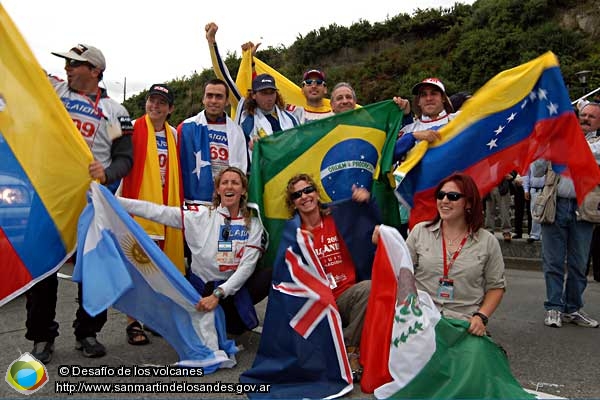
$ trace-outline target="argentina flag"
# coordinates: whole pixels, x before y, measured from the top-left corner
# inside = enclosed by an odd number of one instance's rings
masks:
[[[204,373],[211,373],[220,368],[234,367],[237,349],[234,342],[226,337],[224,313],[220,307],[209,313],[198,312],[195,307],[201,297],[160,249],[135,221],[131,218],[114,197],[105,187],[93,182],[91,186],[91,200],[79,219],[77,258],[73,279],[83,284],[83,306],[91,315],[95,315],[110,306],[152,327],[163,336],[179,355],[178,365],[204,368]]]

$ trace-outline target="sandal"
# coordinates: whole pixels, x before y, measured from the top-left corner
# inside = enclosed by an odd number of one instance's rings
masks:
[[[134,321],[127,326],[126,331],[127,336],[127,340],[130,345],[145,345],[150,343],[150,342],[140,323],[138,321]],[[141,340],[138,338],[142,338]]]
[[[359,383],[363,373],[363,369],[359,362],[359,355],[356,347],[347,347],[347,354],[351,370],[354,383]]]

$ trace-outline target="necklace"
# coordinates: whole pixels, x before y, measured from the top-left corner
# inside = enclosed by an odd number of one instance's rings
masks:
[[[460,232],[456,237],[452,238],[450,238],[446,235],[444,235],[445,240],[446,240],[448,245],[453,246],[459,243],[462,238],[463,238],[465,234],[464,232]]]
[[[453,246],[458,243],[458,239],[463,235],[460,235],[453,239],[450,239],[446,237],[448,245]]]

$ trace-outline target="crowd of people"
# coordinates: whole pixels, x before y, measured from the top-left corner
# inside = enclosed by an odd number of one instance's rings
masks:
[[[49,78],[65,106],[79,102],[89,107],[66,107],[95,157],[89,168],[90,176],[120,195],[120,202],[138,221],[202,296],[195,309],[208,313],[220,305],[225,313],[228,334],[239,334],[257,327],[258,320],[254,306],[267,296],[271,283],[271,266],[256,268],[265,248],[264,229],[259,218],[253,216],[248,206],[248,175],[253,145],[264,136],[336,114],[353,110],[358,102],[352,85],[344,81],[332,86],[330,109],[323,104],[329,88],[324,71],[312,67],[303,74],[301,86],[307,106],[289,105],[283,99],[273,75],[256,74],[247,93],[241,93],[227,73],[206,83],[202,99],[204,110],[182,122],[176,129],[167,120],[173,111],[175,95],[167,84],[152,84],[146,99],[146,113],[132,123],[127,111],[98,86],[107,65],[101,50],[81,43],[66,52],[52,53],[65,59],[66,82],[54,77]],[[487,335],[486,325],[500,303],[507,285],[499,242],[492,233],[496,230],[495,209],[499,209],[503,237],[506,241],[523,236],[523,217],[543,187],[548,166],[544,160],[536,160],[522,177],[511,173],[483,200],[472,177],[458,172],[439,182],[435,192],[437,215],[432,221],[420,223],[404,233],[414,266],[418,288],[429,293],[443,316],[469,321],[469,334],[480,336]],[[591,223],[578,219],[574,188],[570,178],[560,178],[555,223],[549,224],[528,223],[528,242],[541,241],[547,293],[544,324],[559,328],[564,321],[587,327],[598,327],[598,323],[583,311],[583,293],[586,288],[588,259],[593,260],[594,279],[600,280],[600,230]],[[286,186],[286,206],[313,240],[315,251],[327,276],[343,322],[345,341],[354,379],[360,379],[360,340],[371,280],[358,279],[352,259],[334,222],[321,201],[319,183],[304,171],[297,171]],[[393,98],[406,117],[395,146],[394,161],[400,164],[417,142],[440,140],[439,128],[450,122],[470,95],[464,93],[452,103],[441,80],[429,77],[413,86],[413,99]],[[27,339],[34,341],[33,356],[46,364],[51,361],[58,329],[55,319],[57,277],[54,273],[27,291]],[[96,337],[106,321],[106,311],[92,318],[83,308],[81,286],[78,294],[79,307],[74,324],[77,347],[85,357],[103,357],[107,351]],[[600,165],[600,104],[588,103],[579,110],[580,124]],[[128,316],[126,339],[132,345],[148,345],[150,328]],[[220,60],[215,37],[218,27],[214,23],[206,24],[206,37],[214,60]],[[364,188],[352,188],[352,200],[369,203],[370,193]],[[515,199],[515,233],[512,237],[509,210],[511,192]],[[234,101],[238,110],[233,119],[224,110]],[[377,226],[373,226],[373,242],[377,242]],[[333,242],[334,250],[320,251]],[[568,266],[566,278],[563,271],[565,258]]]

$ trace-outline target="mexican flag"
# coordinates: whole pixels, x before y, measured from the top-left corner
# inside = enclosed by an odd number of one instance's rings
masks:
[[[262,138],[254,145],[249,192],[249,201],[259,205],[262,219],[271,240],[265,259],[266,265],[273,265],[284,224],[291,216],[285,202],[287,182],[294,175],[304,173],[311,175],[317,184],[323,204],[350,198],[353,185],[369,189],[378,204],[384,223],[393,226],[399,225],[399,214],[397,201],[393,192],[391,170],[395,141],[402,124],[402,113],[393,101],[388,100],[312,122]]]
[[[379,241],[372,272],[372,288],[361,343],[361,361],[364,367],[364,374],[361,380],[362,392],[373,393],[378,399],[393,398],[536,398],[521,387],[512,374],[505,353],[488,337],[473,336],[467,332],[469,324],[465,321],[452,320],[441,317],[429,294],[416,289],[412,263],[406,243],[395,229],[381,225]]]

